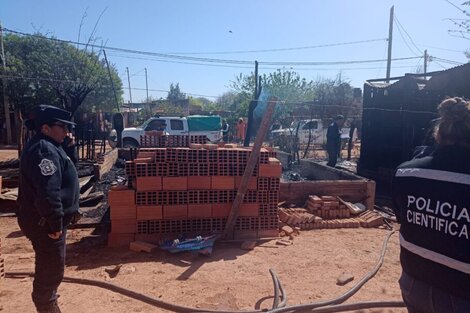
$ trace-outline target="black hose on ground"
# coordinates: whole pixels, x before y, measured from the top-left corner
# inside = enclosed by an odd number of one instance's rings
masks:
[[[345,312],[355,310],[369,309],[372,308],[402,308],[407,306],[401,301],[387,301],[383,300],[385,301],[380,301],[362,302],[343,304],[335,305],[324,307],[314,309],[308,312],[317,313],[324,313]]]
[[[274,289],[274,297],[273,302],[272,309],[278,308],[279,302],[279,283],[273,270],[271,269],[269,269],[273,281]]]
[[[396,231],[391,231],[385,238],[380,257],[373,269],[348,291],[342,295],[334,299],[321,302],[300,305],[286,306],[287,301],[287,297],[283,288],[275,272],[270,269],[270,273],[273,279],[275,297],[273,307],[268,313],[292,312],[309,310],[311,312],[319,313],[342,312],[360,309],[383,307],[406,307],[402,301],[384,301],[362,302],[338,305],[338,303],[342,303],[352,296],[369,280],[376,274],[383,263],[386,250],[387,244],[391,236]],[[197,312],[220,313],[255,313],[264,312],[267,310],[239,311],[230,311],[206,309],[194,308],[176,305],[141,294],[109,283],[93,280],[68,277],[64,277],[63,281],[67,283],[74,283],[94,286],[110,290],[155,306],[176,312]],[[34,273],[24,272],[7,272],[5,277],[12,278],[30,276],[34,276]],[[282,298],[281,303],[278,302],[279,295]],[[278,305],[275,309],[276,303]]]
[[[334,299],[320,302],[316,302],[308,304],[295,305],[271,310],[270,313],[292,312],[302,310],[309,310],[330,305],[342,303],[352,296],[369,280],[377,273],[381,266],[382,266],[388,242],[390,238],[396,231],[390,231],[385,238],[383,244],[382,250],[379,259],[371,271],[364,276],[360,281],[344,294]]]
[[[138,293],[110,283],[94,280],[64,276],[63,281],[64,282],[98,287],[106,289],[146,303],[154,306],[177,312],[198,312],[221,313],[233,313],[233,311],[217,310],[199,308],[195,308],[177,305]],[[281,296],[281,304],[286,303],[285,292],[274,271],[270,269],[270,273],[272,277],[274,285],[274,294],[278,295],[277,298],[279,301],[279,293]],[[6,278],[20,278],[27,276],[34,277],[34,273],[28,272],[6,272]],[[250,311],[236,311],[240,313],[257,313],[264,312],[267,310],[254,310]],[[278,300],[276,303],[276,308],[278,307],[277,304]]]
[[[280,281],[276,274],[276,277],[280,292],[281,292],[281,301],[278,306],[278,308],[282,308],[286,306],[288,300],[287,295]]]

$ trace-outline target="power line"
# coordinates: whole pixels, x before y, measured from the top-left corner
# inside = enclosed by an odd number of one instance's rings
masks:
[[[339,61],[334,61],[312,62],[259,62],[260,64],[273,65],[330,65],[349,64],[353,64],[372,63],[383,62],[387,60],[385,59],[374,59],[372,60],[361,60]],[[392,60],[396,61],[416,59],[420,57],[403,57],[401,58],[393,58]]]
[[[464,63],[456,61],[445,59],[443,58],[433,57],[433,60],[436,60],[446,63],[459,66],[460,65],[464,64]]]
[[[417,50],[421,56],[423,53],[417,46],[414,42],[412,38],[406,30],[402,25],[396,16],[395,14],[394,18],[397,23],[401,35],[400,27],[403,30],[410,40],[410,41]],[[402,38],[405,40],[403,37]]]
[[[432,46],[427,45],[423,44],[419,44],[417,45],[425,48],[430,48],[440,50],[454,52],[458,53],[462,53],[464,52],[463,50],[459,50],[444,48]]]
[[[134,59],[145,60],[157,62],[170,63],[182,64],[195,65],[207,66],[216,67],[234,68],[243,69],[253,69],[253,66],[246,66],[226,65],[208,64],[202,63],[188,62],[178,61],[174,61],[158,59],[132,56],[115,54],[114,53],[109,55],[111,56],[125,58]],[[368,69],[379,69],[382,67],[368,67],[364,68],[336,68],[331,69],[321,68],[296,68],[299,70],[338,70],[345,69],[343,70]],[[263,66],[259,68],[266,69],[280,69],[277,67],[267,67]],[[409,66],[394,66],[394,68],[405,68]]]
[[[446,69],[442,64],[437,61],[433,60],[433,62],[434,62],[438,65],[443,69]]]
[[[418,54],[411,48],[406,39],[405,39],[400,27],[397,27],[398,30],[400,35],[403,40],[403,41],[408,48],[414,55],[418,56],[420,54]],[[396,24],[397,26],[399,25],[397,24]],[[396,21],[396,18],[395,19]]]
[[[86,45],[86,46],[129,53],[160,57],[168,59],[188,60],[192,61],[213,63],[234,64],[248,64],[252,65],[255,61],[237,60],[204,58],[183,56],[179,55],[159,53],[112,47],[101,46],[90,44],[85,44],[73,41],[63,40],[54,38],[50,38],[38,35],[24,33],[4,28],[4,31],[12,33],[19,34],[26,36],[31,36],[69,44]],[[353,60],[351,61],[341,61],[319,62],[259,62],[259,64],[270,65],[324,65],[350,64],[371,63],[382,62],[385,60]],[[396,58],[392,60],[403,60],[414,59],[417,57],[407,57],[403,58]]]
[[[200,55],[223,54],[239,54],[250,53],[271,52],[286,51],[299,50],[321,48],[338,46],[351,45],[356,44],[373,42],[382,41],[387,41],[387,38],[381,38],[379,39],[375,39],[355,41],[339,43],[335,43],[318,45],[297,47],[285,48],[277,48],[254,50],[246,50],[230,51],[208,52],[167,52],[168,54],[187,55]]]

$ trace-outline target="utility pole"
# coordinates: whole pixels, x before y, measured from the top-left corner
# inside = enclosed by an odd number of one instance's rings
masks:
[[[246,132],[244,140],[244,147],[249,147],[250,141],[253,134],[253,112],[257,104],[258,90],[258,61],[255,61],[255,92],[252,100],[249,105],[248,116],[247,124],[246,128]]]
[[[147,68],[145,68],[145,72],[146,88],[146,100],[147,108],[147,112],[149,115],[150,116],[151,111],[149,102],[148,89],[148,83],[147,72]]]
[[[131,87],[130,83],[130,79],[129,70],[127,66],[126,69],[128,81],[129,95],[130,100],[130,104],[129,108],[131,108],[133,102],[132,99]]]
[[[6,94],[6,78],[2,76],[2,88],[4,113],[5,117],[6,136],[7,136],[6,140],[6,144],[11,145],[12,143],[11,123],[10,116],[9,103],[8,98]],[[6,74],[6,62],[4,50],[3,31],[3,29],[0,22],[0,36],[1,56],[3,69],[3,73]]]
[[[255,61],[255,92],[254,97],[256,100],[258,93],[258,61]]]
[[[425,76],[424,74],[424,79],[426,79],[427,68],[428,58],[429,57],[427,53],[427,50],[424,50],[424,72]]]
[[[148,91],[148,85],[147,74],[147,70],[145,67],[145,71],[146,87],[146,99],[147,105],[149,100]]]
[[[389,30],[388,45],[388,52],[387,67],[386,78],[386,82],[389,83],[390,74],[391,68],[392,46],[393,25],[394,15],[394,6],[392,6],[390,10]]]

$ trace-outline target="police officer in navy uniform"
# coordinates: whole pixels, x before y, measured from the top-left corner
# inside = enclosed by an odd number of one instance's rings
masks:
[[[337,115],[334,120],[330,125],[327,130],[327,144],[326,142],[328,157],[328,161],[327,165],[331,167],[335,167],[337,162],[338,157],[341,147],[341,128],[343,125],[345,119],[343,115]]]
[[[470,312],[470,102],[457,97],[444,100],[438,107],[441,117],[437,122],[434,133],[437,144],[432,154],[403,163],[397,168],[393,181],[393,195],[397,219],[400,223],[400,243],[401,247],[400,258],[403,271],[399,281],[403,299],[410,313],[463,313]]]
[[[63,279],[65,263],[65,241],[67,227],[79,209],[79,184],[77,172],[73,163],[64,151],[62,145],[68,134],[68,128],[75,124],[70,121],[71,116],[69,112],[50,105],[41,105],[34,108],[31,112],[31,118],[27,122],[27,127],[34,127],[36,134],[27,142],[20,158],[20,169],[18,222],[22,231],[31,242],[35,253],[35,274],[33,284],[32,298],[38,312],[43,313],[56,313],[61,312],[57,303],[57,289]]]

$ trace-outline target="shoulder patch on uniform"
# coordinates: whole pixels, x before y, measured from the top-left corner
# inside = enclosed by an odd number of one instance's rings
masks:
[[[44,176],[50,176],[54,174],[57,170],[57,168],[53,162],[50,160],[45,158],[43,159],[42,159],[39,165],[37,166],[39,166],[41,170],[41,174]]]

